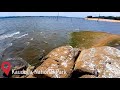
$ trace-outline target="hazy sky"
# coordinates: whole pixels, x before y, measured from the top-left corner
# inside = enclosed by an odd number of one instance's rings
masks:
[[[63,16],[74,17],[85,17],[90,15],[95,16],[99,16],[100,13],[100,16],[120,16],[120,12],[59,12],[59,16]],[[58,14],[58,12],[0,12],[0,17],[3,16],[1,17],[6,16],[57,16]]]

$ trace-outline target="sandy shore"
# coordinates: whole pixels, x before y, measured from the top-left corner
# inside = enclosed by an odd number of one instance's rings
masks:
[[[105,19],[93,18],[85,18],[85,20],[94,20],[99,21],[97,20],[101,21],[112,22],[120,22],[120,20],[115,20]]]

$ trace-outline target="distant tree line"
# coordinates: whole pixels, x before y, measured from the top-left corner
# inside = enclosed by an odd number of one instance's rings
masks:
[[[120,16],[115,17],[113,16],[97,16],[95,17],[91,16],[87,16],[87,18],[97,18],[106,19],[119,20],[120,20]]]

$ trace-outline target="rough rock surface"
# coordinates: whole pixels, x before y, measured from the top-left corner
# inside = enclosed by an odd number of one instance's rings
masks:
[[[33,75],[28,75],[30,76],[26,77],[27,78],[37,78]]]
[[[112,47],[106,46],[102,46],[104,47],[99,47],[87,49],[83,50],[77,59],[75,64],[75,68],[73,69],[78,70],[80,70],[86,72],[88,72],[95,75],[96,76],[102,78],[116,78],[120,77],[120,50],[117,49]]]
[[[80,77],[78,78],[96,78],[96,76],[92,75],[84,75]]]
[[[27,73],[25,74],[20,75],[22,74],[14,74],[13,73],[12,78],[35,78],[33,75],[32,77],[33,73],[32,75],[34,68],[35,70],[35,66],[33,66],[29,65],[25,70],[14,70],[17,71],[25,71]]]
[[[46,76],[52,78],[66,78],[70,77],[71,74],[73,70],[75,59],[79,52],[79,49],[75,48],[73,48],[70,46],[62,46],[54,49],[45,57],[46,59],[40,66],[35,69],[36,73],[37,71],[41,71],[41,73],[42,73]],[[35,74],[36,77],[39,77],[39,74]]]

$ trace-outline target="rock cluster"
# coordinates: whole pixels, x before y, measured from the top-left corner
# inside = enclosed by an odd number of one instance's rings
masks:
[[[56,78],[70,78],[74,72],[74,71],[78,71],[76,72],[79,73],[80,76],[77,77],[80,78],[78,77],[83,78],[119,78],[120,76],[120,50],[117,49],[113,47],[106,46],[98,47],[82,50],[80,54],[80,50],[75,48],[75,49],[70,46],[63,46],[58,48],[57,48],[52,51],[46,56],[46,60],[38,67],[34,70],[43,71],[50,71],[51,69],[53,70],[51,74],[36,74],[32,76],[29,76],[29,78],[35,77],[38,78],[42,77],[41,75],[45,76],[43,77]],[[67,73],[55,73],[55,71],[56,69],[60,71],[64,71]],[[73,77],[74,79],[74,76]]]
[[[87,31],[84,31],[80,32],[73,32],[71,35],[71,45],[73,46],[68,45],[59,47],[54,49],[50,52],[44,57],[40,57],[43,59],[38,63],[40,63],[39,65],[35,67],[30,65],[21,58],[16,58],[18,57],[12,58],[8,58],[9,60],[12,64],[12,69],[16,70],[15,71],[19,70],[23,70],[29,72],[31,72],[30,73],[22,75],[13,75],[9,77],[14,78],[120,78],[120,35],[116,35],[102,32],[95,32]],[[30,55],[34,57],[34,53],[33,55],[31,54],[35,52],[31,52]],[[4,59],[7,59],[5,56]],[[33,59],[32,62],[34,61]]]
[[[18,75],[20,74],[14,75],[14,74],[10,77],[13,78],[119,78],[120,76],[120,50],[116,48],[107,46],[97,47],[86,49],[85,49],[81,51],[80,50],[79,48],[73,48],[72,46],[68,46],[68,45],[66,46],[62,46],[54,49],[43,58],[42,63],[40,66],[36,67],[30,65],[20,58],[12,58],[9,60],[12,64],[12,69],[16,70],[14,71],[24,70],[28,72],[32,72],[32,74],[28,73],[29,74]],[[18,61],[15,63],[13,62]]]

